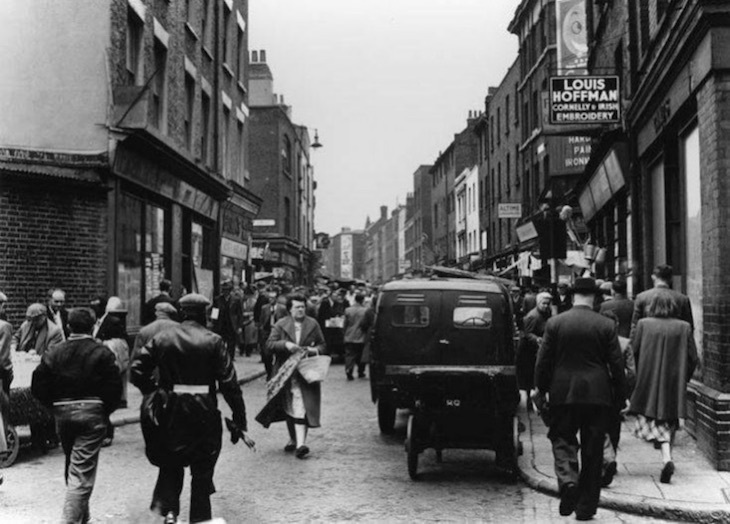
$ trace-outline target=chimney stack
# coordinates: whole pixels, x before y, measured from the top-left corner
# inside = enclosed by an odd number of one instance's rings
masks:
[[[384,206],[380,206],[381,215],[381,219],[387,219],[388,213],[388,206],[382,205]]]

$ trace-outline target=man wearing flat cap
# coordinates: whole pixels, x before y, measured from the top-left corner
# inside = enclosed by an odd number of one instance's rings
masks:
[[[170,327],[179,324],[176,320],[177,316],[177,311],[171,303],[165,302],[160,302],[154,305],[155,315],[155,320],[141,328],[140,329],[135,339],[132,355],[134,357],[144,345],[148,342],[158,333]]]
[[[26,315],[26,319],[21,325],[13,337],[12,346],[12,350],[27,352],[33,351],[42,356],[46,351],[64,340],[63,332],[55,323],[48,318],[46,305],[38,303],[34,303],[27,308]]]
[[[180,495],[183,483],[184,467],[190,467],[191,479],[190,523],[211,520],[210,495],[216,491],[213,482],[214,469],[221,448],[222,428],[219,411],[217,407],[216,385],[233,412],[233,421],[226,421],[233,441],[241,437],[250,448],[255,444],[246,435],[247,426],[245,405],[231,357],[221,336],[205,328],[206,310],[210,303],[203,295],[189,294],[180,299],[179,304],[182,322],[168,327],[158,333],[138,351],[132,362],[131,381],[143,394],[141,425],[149,461],[160,469],[150,508],[165,517],[165,522],[176,522],[180,507]]]
[[[536,404],[549,406],[550,427],[548,437],[552,443],[555,466],[561,498],[559,509],[560,515],[567,516],[575,511],[577,520],[588,520],[594,517],[600,496],[602,468],[603,444],[613,406],[625,404],[625,381],[623,361],[614,322],[593,311],[593,303],[598,290],[592,278],[579,278],[575,280],[573,308],[548,320],[535,367]],[[576,436],[580,430],[580,446]],[[579,471],[578,448],[581,454]]]

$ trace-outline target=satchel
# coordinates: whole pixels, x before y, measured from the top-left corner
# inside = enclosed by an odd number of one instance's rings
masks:
[[[297,365],[297,370],[307,383],[321,382],[325,379],[331,362],[331,357],[326,355],[318,355],[302,358]]]

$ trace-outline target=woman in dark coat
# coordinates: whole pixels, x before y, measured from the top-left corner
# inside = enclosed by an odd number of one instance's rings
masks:
[[[297,365],[304,357],[324,353],[325,346],[324,337],[317,321],[306,315],[306,297],[299,295],[288,296],[286,307],[290,314],[275,324],[266,344],[267,350],[275,354],[274,375],[267,385],[267,403],[255,419],[266,428],[273,422],[286,421],[290,439],[284,449],[288,452],[295,451],[296,458],[304,458],[310,451],[306,445],[307,429],[320,426],[321,391],[319,382],[311,383],[306,382],[297,371]]]
[[[632,342],[632,347],[636,365],[636,384],[631,399],[629,411],[637,416],[634,434],[638,437],[654,443],[655,448],[661,449],[663,464],[660,479],[661,483],[669,483],[674,470],[671,453],[671,445],[680,420],[685,418],[686,386],[698,362],[697,352],[690,324],[677,318],[678,312],[677,304],[669,293],[662,293],[655,296],[650,304],[647,317],[638,322]]]

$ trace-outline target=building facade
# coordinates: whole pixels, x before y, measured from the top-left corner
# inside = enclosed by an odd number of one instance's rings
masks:
[[[308,129],[292,122],[292,108],[284,103],[284,97],[273,92],[273,76],[267,62],[265,51],[251,51],[250,74],[250,158],[251,188],[264,199],[257,219],[254,225],[253,263],[259,273],[274,273],[276,277],[292,282],[312,283],[315,271],[313,255],[315,192],[314,170],[311,160],[311,144]]]
[[[367,276],[366,269],[366,234],[364,230],[353,230],[344,226],[341,231],[332,237],[330,245],[325,251],[325,274],[331,278],[346,280],[350,279],[365,280]]]
[[[0,286],[11,297],[10,318],[17,321],[28,302],[43,300],[49,287],[65,288],[69,306],[86,304],[94,296],[120,295],[127,308],[130,329],[139,325],[142,304],[158,293],[157,285],[163,277],[172,280],[175,297],[188,290],[213,296],[222,273],[246,270],[251,222],[261,202],[248,188],[246,136],[248,132],[247,70],[248,6],[244,0],[218,2],[118,0],[50,3],[32,0],[27,2],[4,2],[0,8],[3,77],[2,92],[4,122],[0,132],[0,229],[7,250],[0,275]],[[33,45],[26,44],[29,27],[34,35]],[[225,267],[221,267],[221,250],[226,249]],[[237,225],[223,230],[224,220]]]

